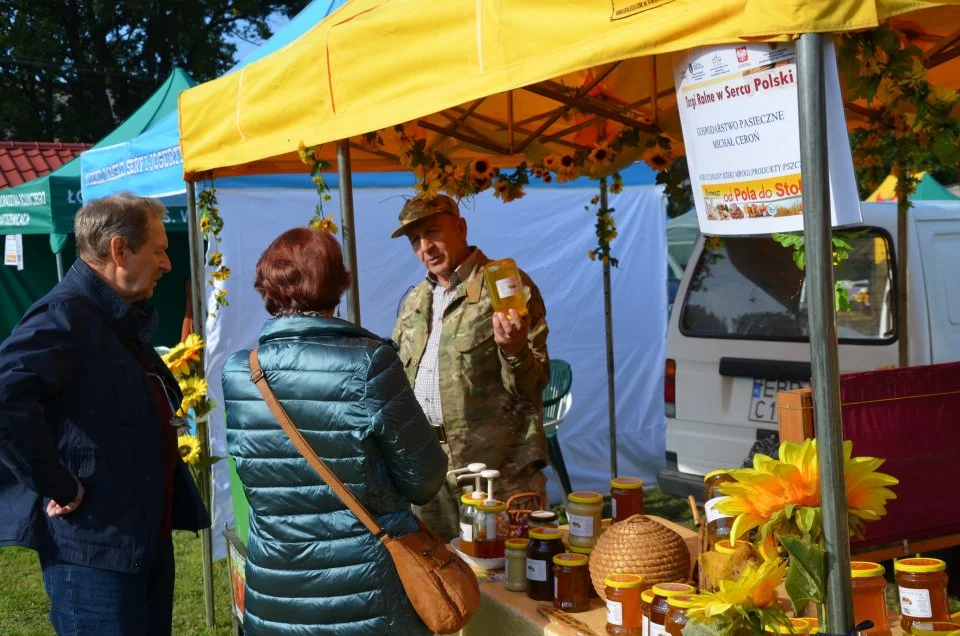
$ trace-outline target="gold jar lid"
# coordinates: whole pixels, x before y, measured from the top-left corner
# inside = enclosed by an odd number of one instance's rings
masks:
[[[916,557],[897,560],[893,563],[895,572],[914,573],[932,573],[941,572],[946,569],[946,563],[940,559]]]
[[[553,564],[572,567],[584,566],[588,564],[588,558],[585,556],[580,554],[566,553],[561,553],[553,557]]]
[[[604,580],[605,586],[617,589],[626,589],[637,588],[642,584],[643,580],[641,576],[633,574],[614,574],[607,576]]]
[[[569,502],[575,503],[586,504],[601,503],[603,499],[602,494],[594,491],[576,491],[569,494],[568,498]]]
[[[558,528],[548,527],[541,527],[539,528],[534,528],[529,531],[529,536],[531,539],[544,540],[558,540],[562,539],[562,533]]]
[[[692,594],[696,593],[696,589],[691,585],[680,583],[662,583],[653,586],[652,590],[655,595],[667,598],[678,595],[685,594]]]
[[[642,489],[644,486],[644,482],[641,478],[635,477],[618,477],[610,481],[611,487],[624,490],[629,490]]]
[[[513,538],[505,541],[505,547],[509,549],[522,550],[528,549],[529,540],[524,538]]]
[[[885,570],[883,566],[879,564],[871,562],[853,561],[851,564],[851,574],[852,578],[870,578],[884,575]]]

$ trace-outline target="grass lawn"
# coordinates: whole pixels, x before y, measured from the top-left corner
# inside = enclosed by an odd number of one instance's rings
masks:
[[[178,636],[226,636],[232,633],[232,624],[230,616],[230,592],[226,560],[215,561],[213,569],[216,625],[210,629],[206,628],[203,594],[200,539],[189,532],[174,532],[174,546],[177,570],[176,575],[173,626],[172,633]],[[52,636],[54,632],[47,618],[49,603],[44,590],[38,559],[35,552],[18,548],[1,548],[0,553],[0,633],[4,636]]]

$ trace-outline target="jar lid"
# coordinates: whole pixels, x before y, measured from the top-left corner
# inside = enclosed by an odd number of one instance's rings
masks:
[[[506,504],[503,502],[494,500],[493,503],[487,504],[486,502],[478,505],[477,507],[478,511],[483,512],[501,512],[506,510]]]
[[[914,622],[911,629],[913,634],[948,634],[948,636],[956,632],[956,630],[960,630],[960,625],[952,622],[940,621],[924,621],[920,622]]]
[[[714,549],[717,553],[728,555],[736,553],[736,548],[731,540],[722,540],[714,543]]]
[[[557,515],[555,512],[543,510],[537,510],[529,513],[528,517],[542,521],[557,521]]]
[[[767,625],[765,628],[765,632],[769,633],[782,634],[794,633],[795,634],[809,634],[811,631],[811,624],[804,618],[789,618],[792,628],[792,632],[784,627],[777,625]]]
[[[602,494],[594,491],[576,491],[569,494],[568,498],[569,502],[585,504],[598,503],[602,502],[603,498]]]
[[[466,493],[461,496],[461,502],[466,505],[475,506],[481,504],[485,500],[486,494],[480,492],[472,493]]]
[[[592,553],[593,549],[592,547],[588,548],[589,547],[582,547],[570,545],[568,548],[568,551],[574,553],[584,555],[588,555],[588,556]]]
[[[714,477],[718,476],[722,474],[727,474],[732,469],[720,469],[707,473],[704,477],[704,483]]]
[[[532,528],[529,532],[529,537],[533,539],[544,540],[560,540],[562,537],[562,533],[558,528],[546,527],[541,528]]]
[[[668,605],[674,607],[681,609],[688,609],[696,605],[695,597],[691,594],[678,594],[667,599]]]
[[[624,589],[637,588],[642,584],[643,580],[641,576],[633,574],[612,574],[604,578],[604,582],[605,586],[617,589]]]
[[[559,565],[574,567],[587,565],[589,559],[585,556],[580,554],[564,553],[553,556],[553,563]]]
[[[513,538],[505,541],[505,547],[511,549],[527,549],[530,540],[523,538]]]
[[[872,577],[883,576],[885,571],[884,567],[879,564],[871,562],[853,561],[851,564],[851,572],[852,578],[868,578]]]
[[[618,477],[611,480],[610,485],[615,488],[627,490],[642,489],[644,485],[644,481],[640,478],[636,477]]]
[[[894,569],[897,572],[914,573],[932,573],[944,571],[946,568],[946,563],[940,559],[926,558],[916,558],[907,558],[894,561]]]
[[[662,583],[653,586],[652,590],[655,595],[667,598],[682,594],[694,594],[696,591],[694,587],[690,585],[681,583]]]
[[[641,598],[644,603],[650,604],[653,602],[655,595],[651,589],[646,589],[641,594]]]

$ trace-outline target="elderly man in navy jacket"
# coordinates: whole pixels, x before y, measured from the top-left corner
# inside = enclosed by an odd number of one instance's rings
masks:
[[[177,450],[174,416],[182,399],[177,383],[148,343],[156,324],[156,311],[147,303],[162,275],[171,270],[163,221],[166,211],[159,202],[126,194],[92,201],[75,215],[78,259],[61,282],[29,309],[0,350],[0,545],[19,545],[39,551],[45,587],[51,601],[50,620],[59,635],[170,635],[174,573],[171,529],[200,530],[211,523],[197,489]]]

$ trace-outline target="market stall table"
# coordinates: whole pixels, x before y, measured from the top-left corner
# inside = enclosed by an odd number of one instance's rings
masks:
[[[508,634],[512,636],[568,636],[576,634],[575,630],[553,621],[542,615],[537,608],[546,603],[529,599],[524,592],[509,592],[504,588],[502,571],[491,575],[482,575],[481,580],[481,604],[478,611],[466,628],[461,632],[461,636],[488,636],[492,634]],[[589,626],[599,636],[605,635],[606,615],[606,605],[599,599],[592,599],[590,611],[568,615]],[[650,517],[678,534],[684,539],[691,556],[691,565],[698,553],[698,536],[695,531],[662,518],[651,516]]]

